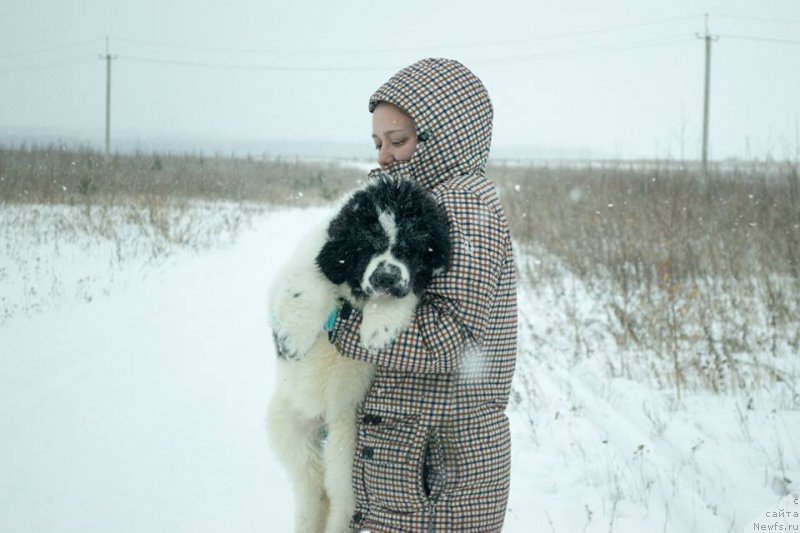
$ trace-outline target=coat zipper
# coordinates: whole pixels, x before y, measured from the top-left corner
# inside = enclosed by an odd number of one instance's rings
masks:
[[[441,443],[438,440],[438,435],[434,430],[431,440],[435,442],[435,452],[437,456],[439,468],[437,474],[439,477],[436,489],[436,491],[431,491],[428,501],[429,503],[428,507],[429,517],[428,533],[435,533],[435,514],[436,506],[441,495],[442,494],[445,482],[445,467],[444,455],[441,447]]]
[[[435,529],[434,530],[435,520],[435,508],[437,501],[435,499],[430,501],[429,508],[429,520],[428,533],[434,533]]]

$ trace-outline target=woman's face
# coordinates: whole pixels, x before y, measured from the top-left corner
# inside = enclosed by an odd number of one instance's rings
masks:
[[[410,159],[417,145],[416,128],[411,118],[404,112],[394,105],[383,102],[377,105],[372,114],[373,131],[372,136],[375,146],[378,151],[378,163],[382,168],[386,168],[395,161],[406,161]]]

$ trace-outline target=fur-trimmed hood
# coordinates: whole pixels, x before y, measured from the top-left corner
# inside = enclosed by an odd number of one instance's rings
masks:
[[[489,95],[481,81],[468,69],[455,60],[429,58],[420,61],[400,71],[379,88],[369,99],[369,109],[371,113],[380,102],[391,103],[406,112],[413,120],[417,129],[418,145],[410,161],[393,163],[387,170],[375,169],[371,175],[386,173],[410,177],[430,190],[446,179],[468,175],[484,175],[491,142],[493,110]]]

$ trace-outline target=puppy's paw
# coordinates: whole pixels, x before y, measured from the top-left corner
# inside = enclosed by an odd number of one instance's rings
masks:
[[[387,347],[394,341],[401,331],[400,329],[393,325],[389,324],[381,323],[377,320],[369,320],[367,315],[365,315],[361,325],[360,334],[360,338],[362,346],[371,352],[379,351]]]
[[[278,356],[290,360],[302,358],[311,348],[320,334],[331,312],[335,307],[335,298],[333,292],[327,285],[319,284],[319,286],[294,287],[290,286],[283,288],[273,302],[270,311],[272,329]]]
[[[310,351],[320,332],[313,333],[313,328],[307,328],[303,334],[291,334],[279,327],[273,326],[273,338],[278,357],[288,360],[298,360],[304,357]]]
[[[360,334],[361,344],[369,351],[379,351],[389,346],[408,326],[412,320],[417,301],[416,297],[411,296],[400,299],[393,299],[386,301],[371,301],[364,306]]]

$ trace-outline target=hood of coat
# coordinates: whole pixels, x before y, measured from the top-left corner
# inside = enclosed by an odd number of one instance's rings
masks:
[[[483,175],[490,150],[493,114],[492,104],[484,85],[470,70],[455,60],[429,58],[420,61],[401,70],[380,87],[371,97],[368,105],[371,113],[380,102],[391,103],[406,112],[413,120],[417,129],[418,143],[416,150],[409,161],[392,163],[388,169],[375,169],[370,175],[385,173],[396,174],[412,178],[430,191],[440,183],[454,177],[469,175]]]

